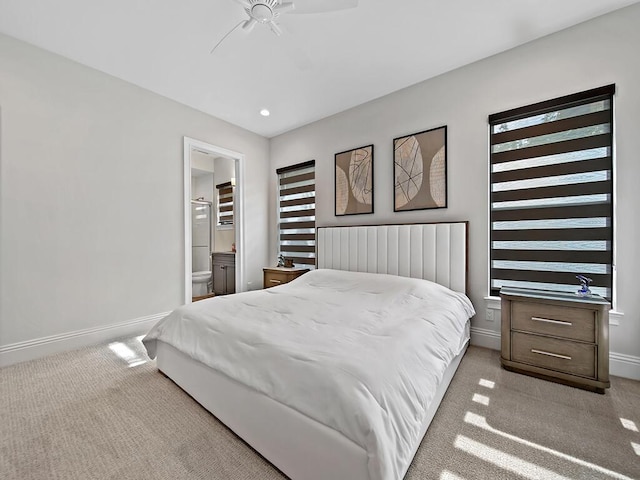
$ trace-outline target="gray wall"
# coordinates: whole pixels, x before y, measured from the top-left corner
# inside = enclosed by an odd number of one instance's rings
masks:
[[[317,199],[316,212],[318,225],[419,222],[470,220],[470,296],[479,313],[473,321],[475,328],[499,331],[499,321],[487,322],[484,318],[485,297],[488,292],[488,115],[505,110],[612,83],[618,87],[615,99],[616,251],[618,268],[616,309],[625,313],[619,325],[611,328],[611,351],[640,357],[640,303],[635,276],[640,269],[640,260],[637,254],[639,189],[637,183],[640,176],[638,120],[640,109],[640,63],[637,59],[640,42],[640,5],[635,5],[467,66],[272,139],[270,155],[272,172],[276,168],[316,158]],[[448,209],[393,213],[392,138],[442,125],[448,125]],[[334,217],[334,153],[371,143],[375,144],[375,214],[347,217]],[[270,258],[274,262],[277,251],[276,217],[271,209]],[[276,178],[271,174],[270,203],[275,206]]]
[[[184,262],[183,201],[183,135],[246,154],[245,187],[246,280],[259,285],[267,255],[266,241],[259,241],[267,230],[268,163],[268,140],[257,135],[117,79],[0,34],[0,346],[122,322],[171,310],[183,302]]]

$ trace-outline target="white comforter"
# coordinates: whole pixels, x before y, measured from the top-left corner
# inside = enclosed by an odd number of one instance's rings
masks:
[[[155,340],[162,340],[193,358],[340,432],[367,451],[369,472],[371,480],[398,480],[410,462],[426,411],[448,364],[467,341],[465,323],[475,312],[467,296],[428,281],[387,275],[316,269],[289,283],[275,288],[212,298],[179,308],[155,325],[143,341],[151,357],[155,357]]]

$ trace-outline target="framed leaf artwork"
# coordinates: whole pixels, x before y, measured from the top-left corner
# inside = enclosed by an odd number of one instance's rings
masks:
[[[397,138],[393,140],[394,158],[394,212],[425,209],[446,208],[447,204],[447,127],[445,126]]]
[[[370,145],[335,154],[335,216],[374,213],[373,177],[374,145]]]

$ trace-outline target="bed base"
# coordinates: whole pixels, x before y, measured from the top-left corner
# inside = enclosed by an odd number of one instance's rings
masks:
[[[167,376],[276,467],[293,480],[323,480],[330,479],[370,480],[366,451],[337,431],[322,424],[291,408],[272,399],[189,357],[166,343],[157,341],[157,367]],[[468,342],[450,364],[429,408],[421,429],[420,441],[432,420],[467,348]],[[420,444],[419,440],[414,447],[412,459]],[[407,463],[403,476],[408,468]]]

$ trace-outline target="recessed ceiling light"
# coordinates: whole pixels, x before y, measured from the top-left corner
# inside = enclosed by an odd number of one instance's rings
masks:
[[[260,112],[261,115],[266,117],[270,115],[270,114],[269,110],[265,109],[262,109]]]

